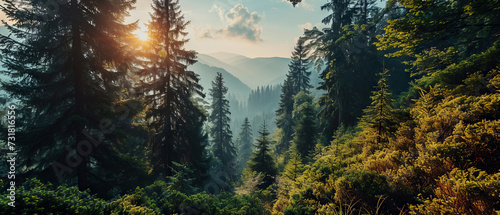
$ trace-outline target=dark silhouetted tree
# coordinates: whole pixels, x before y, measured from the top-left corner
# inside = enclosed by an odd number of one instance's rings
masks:
[[[5,0],[0,7],[13,24],[7,24],[12,37],[0,35],[1,59],[7,74],[16,79],[8,83],[3,83],[4,89],[24,107],[18,121],[23,127],[20,131],[18,140],[19,152],[23,153],[23,160],[17,165],[25,167],[27,174],[36,172],[37,176],[51,180],[77,177],[79,190],[88,189],[88,176],[101,180],[96,170],[113,169],[107,162],[111,159],[117,159],[116,155],[118,151],[113,144],[118,142],[127,135],[115,135],[116,129],[107,120],[101,133],[84,131],[103,127],[103,120],[117,118],[118,114],[131,117],[130,112],[126,114],[120,113],[113,107],[119,99],[126,73],[134,59],[128,55],[129,51],[123,42],[125,38],[131,37],[131,31],[136,28],[135,24],[127,25],[122,22],[136,0],[112,1],[80,1],[76,0],[43,2],[36,0],[19,1]],[[95,140],[94,145],[89,144],[91,138]],[[48,174],[54,170],[57,174]],[[106,139],[101,138],[105,133]]]
[[[150,143],[151,162],[154,174],[168,176],[172,175],[172,169],[176,167],[173,162],[184,164],[189,162],[189,167],[201,177],[207,168],[202,165],[207,162],[205,149],[207,142],[207,138],[203,131],[203,123],[206,118],[195,101],[195,97],[203,97],[202,88],[198,83],[198,75],[186,67],[195,63],[196,51],[186,50],[183,46],[189,41],[183,37],[188,34],[185,30],[189,22],[185,21],[178,2],[174,0],[154,0],[153,5],[153,11],[150,21],[147,26],[149,39],[148,44],[144,45],[142,55],[144,59],[139,75],[142,79],[138,89],[144,96],[149,107],[146,117],[155,134]]]
[[[230,128],[230,120],[229,101],[225,98],[228,90],[224,85],[223,77],[221,73],[217,73],[216,79],[212,82],[212,87],[210,90],[210,95],[212,98],[212,103],[211,105],[212,111],[209,117],[210,127],[210,135],[212,139],[212,152],[216,159],[218,159],[222,167],[222,171],[224,171],[229,178],[226,180],[232,181],[235,173],[236,150],[232,141],[232,132]]]
[[[252,132],[251,126],[249,121],[248,118],[245,118],[241,128],[241,131],[237,138],[238,148],[238,171],[240,172],[245,168],[246,164],[248,161],[253,150],[253,146],[252,148],[253,143]]]
[[[275,162],[271,154],[270,147],[271,141],[268,136],[270,134],[266,127],[265,122],[264,122],[259,132],[259,138],[255,141],[257,142],[255,146],[256,150],[253,153],[250,160],[247,165],[250,170],[259,173],[263,174],[263,183],[259,185],[259,188],[264,189],[271,185],[275,180],[277,174],[277,170]]]

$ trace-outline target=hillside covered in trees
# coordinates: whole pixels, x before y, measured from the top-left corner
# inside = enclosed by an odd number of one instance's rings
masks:
[[[1,61],[0,128],[0,188],[0,214],[253,214],[294,215],[323,214],[500,214],[500,2],[496,0],[389,0],[383,4],[375,0],[326,0],[316,11],[326,14],[319,22],[325,27],[306,27],[294,42],[287,70],[273,73],[268,81],[265,74],[280,66],[265,63],[283,64],[284,58],[250,58],[224,53],[216,54],[231,64],[189,48],[188,29],[190,23],[182,9],[182,0],[152,0],[145,41],[133,32],[141,26],[124,21],[137,2],[133,0],[48,0],[5,0],[0,5],[0,9],[6,17],[0,40]],[[308,5],[310,1],[288,0],[286,10],[293,11]],[[220,19],[233,21],[244,4],[238,4]],[[247,9],[240,11],[256,23],[262,18]],[[258,72],[252,73],[251,64],[257,64]],[[279,85],[273,85],[277,78],[285,78]],[[258,36],[245,34],[247,38],[259,40]],[[214,7],[209,11],[224,12],[221,8]],[[232,29],[214,31],[221,34]]]

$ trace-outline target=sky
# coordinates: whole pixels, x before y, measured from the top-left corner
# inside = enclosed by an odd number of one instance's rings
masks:
[[[188,29],[190,42],[186,46],[186,48],[195,50],[200,53],[228,52],[243,55],[249,57],[290,57],[296,41],[302,34],[304,28],[311,28],[315,25],[322,26],[320,22],[328,13],[319,9],[322,4],[326,3],[326,0],[305,0],[294,8],[291,3],[284,0],[178,0],[186,19],[191,21]],[[149,21],[150,0],[139,0],[127,21],[139,20],[140,24]]]
[[[297,39],[302,35],[304,28],[310,29],[314,26],[322,28],[321,20],[327,15],[327,11],[321,11],[319,7],[328,1],[326,0],[304,0],[295,7],[289,2],[285,0],[178,0],[186,19],[191,22],[187,30],[190,41],[185,47],[200,53],[208,54],[216,52],[226,52],[240,54],[249,57],[290,57]],[[143,24],[148,22],[150,18],[151,6],[151,0],[137,0],[136,9],[130,12],[131,16],[127,18],[127,22],[139,21],[140,26],[144,28]],[[4,15],[0,13],[0,20],[6,19]]]

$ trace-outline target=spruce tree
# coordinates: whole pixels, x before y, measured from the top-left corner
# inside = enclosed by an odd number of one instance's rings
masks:
[[[391,95],[388,89],[389,87],[387,84],[388,71],[384,70],[383,72],[379,74],[381,77],[378,83],[377,87],[378,91],[373,91],[373,95],[370,97],[372,101],[371,105],[364,110],[365,114],[362,119],[360,125],[369,129],[373,133],[376,138],[376,143],[379,144],[386,143],[391,134],[395,129],[395,125],[394,110],[391,103],[393,102]]]
[[[228,178],[226,179],[232,182],[235,172],[235,168],[236,150],[232,141],[232,132],[230,128],[230,120],[229,101],[225,98],[228,90],[224,83],[222,73],[218,73],[214,81],[212,81],[212,89],[210,89],[210,95],[212,98],[212,103],[211,105],[212,111],[209,117],[210,125],[210,131],[209,133],[212,139],[212,152],[216,159],[218,159],[222,167],[218,167],[223,171]]]
[[[116,119],[117,111],[113,107],[119,96],[124,77],[133,59],[129,56],[122,39],[129,37],[136,25],[123,25],[124,17],[132,7],[136,0],[114,1],[53,1],[49,4],[36,0],[19,1],[5,0],[0,8],[14,24],[6,24],[13,37],[0,35],[1,59],[7,74],[16,79],[8,83],[2,83],[5,90],[23,106],[18,123],[23,125],[18,138],[19,151],[24,159],[19,165],[25,167],[26,173],[34,173],[39,176],[53,181],[56,175],[59,180],[77,177],[79,190],[88,188],[88,176],[102,180],[96,170],[102,168],[116,168],[108,166],[106,160],[116,153],[116,148],[111,144],[119,142],[120,135],[108,135],[104,140],[102,137],[113,130],[108,120],[103,125],[103,119]],[[103,128],[100,132],[86,132],[89,130]],[[96,140],[93,145],[88,144],[92,140]],[[53,168],[56,174],[50,174]]]
[[[293,135],[293,143],[303,162],[306,163],[308,157],[313,151],[315,147],[316,143],[316,128],[315,113],[314,109],[312,105],[312,97],[305,93],[302,91],[295,96],[294,118],[297,118],[297,123],[294,129],[295,133]]]
[[[307,58],[308,52],[304,45],[305,39],[300,38],[297,43],[297,44],[292,53],[291,63],[289,65],[289,71],[281,89],[280,101],[278,110],[276,112],[277,117],[276,120],[276,126],[278,129],[276,133],[277,141],[276,151],[279,155],[289,150],[290,146],[290,142],[294,133],[293,128],[295,125],[292,115],[293,109],[293,97],[301,91],[308,92],[311,87],[310,82],[310,71],[308,71],[310,64],[309,60]]]
[[[281,154],[287,151],[290,146],[290,142],[292,139],[294,123],[292,114],[294,102],[293,101],[293,84],[291,76],[287,74],[286,79],[281,89],[280,101],[278,110],[276,112],[276,125],[277,129],[274,135],[277,137],[276,152],[277,154]]]
[[[203,97],[202,88],[198,83],[199,79],[197,74],[186,67],[195,63],[196,51],[186,50],[183,46],[189,41],[183,37],[187,35],[186,26],[190,23],[184,19],[177,0],[153,0],[151,19],[147,26],[149,39],[148,44],[144,46],[142,53],[143,59],[142,68],[138,73],[142,78],[139,90],[144,96],[149,107],[146,117],[150,126],[156,132],[150,143],[150,155],[153,172],[159,175],[168,176],[172,175],[172,169],[175,168],[174,162],[183,164],[188,162],[191,168],[200,175],[204,175],[206,168],[202,164],[207,162],[205,153],[206,137],[203,133],[203,122],[206,117],[194,101],[194,97]]]
[[[310,88],[312,87],[310,84],[310,76],[312,72],[308,71],[310,64],[308,57],[307,59],[308,52],[304,46],[305,40],[300,37],[292,53],[291,62],[289,65],[289,75],[291,76],[293,93],[294,95],[302,91],[308,93]]]
[[[264,189],[271,185],[275,180],[275,178],[278,172],[275,162],[271,154],[270,146],[271,142],[268,136],[270,134],[266,127],[265,121],[259,131],[259,137],[255,146],[256,150],[253,153],[250,160],[247,165],[250,170],[259,173],[263,174],[264,178],[263,179],[263,183],[258,188]]]
[[[354,125],[362,114],[362,109],[371,102],[367,99],[376,80],[372,69],[381,66],[374,44],[377,26],[372,24],[364,26],[373,20],[378,11],[373,0],[348,0],[344,1],[330,0],[320,8],[330,13],[321,22],[331,26],[322,30],[315,28],[311,30],[305,30],[304,37],[307,42],[307,48],[318,72],[323,68],[320,74],[322,81],[318,89],[326,91],[320,98],[318,102],[321,107],[319,114],[323,136],[331,142],[334,131],[343,124],[350,126]]]
[[[252,145],[253,140],[252,135],[252,131],[250,123],[248,119],[249,118],[245,118],[241,128],[241,131],[237,138],[238,142],[238,172],[240,172],[244,169],[247,162],[252,152]]]

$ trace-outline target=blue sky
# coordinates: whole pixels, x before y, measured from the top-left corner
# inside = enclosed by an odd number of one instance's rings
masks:
[[[290,57],[297,38],[301,36],[304,28],[309,28],[313,26],[324,27],[320,22],[328,13],[320,10],[320,6],[327,2],[327,0],[304,0],[295,7],[285,0],[179,0],[181,8],[185,15],[186,19],[192,21],[188,28],[190,41],[187,45],[187,48],[195,50],[200,53],[229,52],[244,55],[250,57]],[[148,22],[151,0],[137,0],[136,9],[130,12],[131,16],[126,21],[131,22],[138,20],[141,24]],[[4,15],[0,13],[0,19],[5,19]]]
[[[190,41],[186,48],[194,49],[200,53],[225,52],[237,53],[250,57],[290,57],[296,40],[302,33],[304,27],[310,28],[315,25],[320,25],[320,21],[327,13],[319,9],[322,4],[326,3],[326,0],[305,0],[294,8],[290,3],[283,0],[178,0],[187,20],[192,20],[188,28]],[[142,23],[149,21],[150,1],[138,0],[135,11],[132,11],[128,21],[138,20]]]

